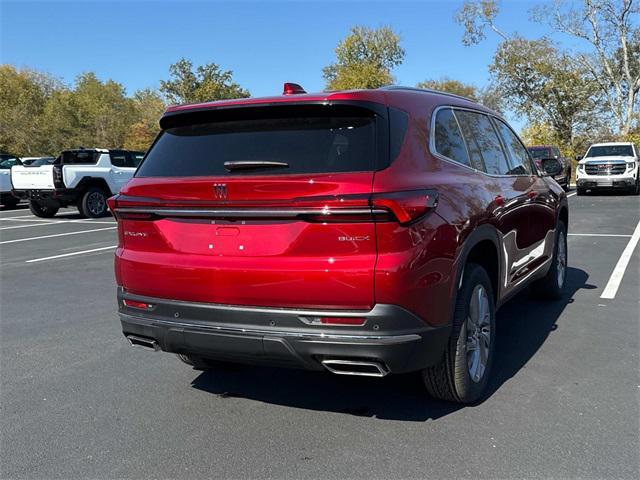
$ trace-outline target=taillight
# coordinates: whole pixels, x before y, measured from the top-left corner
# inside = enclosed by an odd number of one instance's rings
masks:
[[[147,310],[152,309],[154,305],[143,302],[126,299],[124,301],[123,299],[123,304],[128,307],[133,308]]]
[[[53,168],[53,177],[54,187],[57,188],[64,188],[63,178],[62,173],[62,166],[58,165],[54,165]]]
[[[120,195],[116,195],[107,199],[107,203],[109,208],[117,220],[152,220],[158,217],[152,213],[144,212],[128,212],[122,209],[122,203],[119,199]]]
[[[371,200],[373,209],[384,209],[389,211],[393,214],[400,224],[408,224],[420,218],[436,207],[438,198],[436,190],[420,190],[418,191],[411,191],[395,192],[374,194]]]

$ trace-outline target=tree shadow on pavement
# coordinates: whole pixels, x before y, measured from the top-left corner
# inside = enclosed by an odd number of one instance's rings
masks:
[[[252,366],[234,365],[227,369],[201,373],[191,382],[194,388],[213,394],[220,398],[243,398],[272,404],[312,410],[324,411],[389,420],[416,421],[420,422],[445,416],[465,407],[461,405],[431,399],[426,394],[418,374],[394,375],[381,379],[333,375],[328,373]],[[505,382],[516,375],[533,356],[552,332],[558,328],[557,321],[578,290],[596,288],[587,284],[588,274],[582,270],[568,267],[565,294],[561,300],[553,302],[543,302],[532,299],[527,292],[521,293],[503,307],[498,315],[496,352],[489,390],[488,398]]]

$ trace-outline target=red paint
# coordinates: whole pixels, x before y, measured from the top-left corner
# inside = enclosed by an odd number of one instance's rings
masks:
[[[219,219],[137,218],[118,216],[120,246],[116,253],[117,282],[131,293],[171,299],[236,305],[369,311],[376,303],[400,305],[433,325],[449,324],[464,243],[477,228],[485,224],[502,236],[516,231],[517,248],[528,248],[541,241],[554,226],[562,194],[540,177],[489,177],[435,157],[428,149],[431,114],[438,105],[455,105],[489,112],[483,107],[460,98],[409,91],[369,90],[363,91],[289,95],[267,98],[254,98],[170,107],[169,114],[195,109],[293,102],[329,102],[342,100],[372,102],[402,110],[409,115],[408,127],[397,158],[385,169],[374,172],[298,175],[177,178],[133,178],[109,207],[157,206],[183,208],[288,208],[382,208],[390,213],[384,218],[375,218],[370,215],[323,218],[267,219]],[[225,201],[213,199],[212,185],[224,181],[229,195]]]

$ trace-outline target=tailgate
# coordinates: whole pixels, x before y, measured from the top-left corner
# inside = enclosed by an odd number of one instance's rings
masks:
[[[236,305],[298,308],[369,309],[374,305],[374,273],[377,256],[375,226],[370,200],[377,151],[375,115],[351,108],[339,110],[321,106],[288,112],[275,119],[266,118],[262,112],[257,119],[237,113],[238,120],[179,126],[165,130],[148,154],[138,172],[110,205],[117,212],[120,245],[117,251],[116,272],[119,284],[131,293],[161,298]]]
[[[15,190],[50,190],[55,189],[54,180],[54,165],[43,165],[35,167],[21,166],[14,166],[11,170],[11,181]]]

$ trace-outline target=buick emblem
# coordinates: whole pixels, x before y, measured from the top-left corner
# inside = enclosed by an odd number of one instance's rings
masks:
[[[228,196],[227,185],[223,183],[217,184],[219,183],[217,183],[213,185],[213,189],[214,197],[216,200],[226,200]]]

